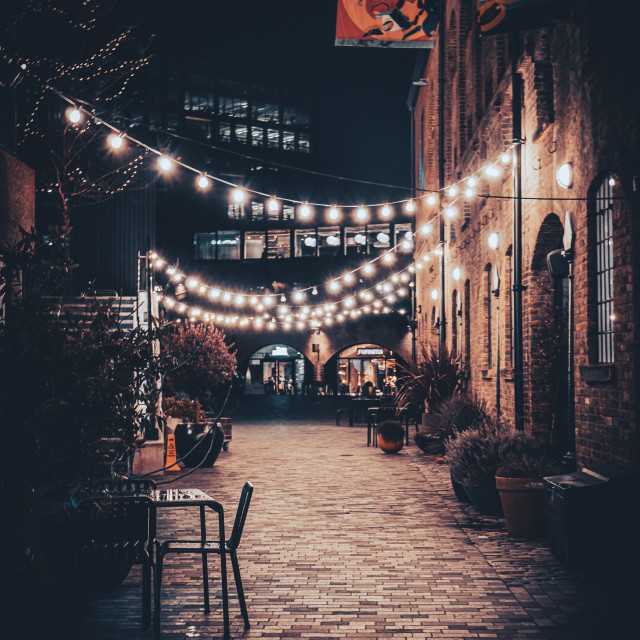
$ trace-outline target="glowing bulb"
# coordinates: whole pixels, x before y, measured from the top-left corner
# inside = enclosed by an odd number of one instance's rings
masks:
[[[494,250],[498,248],[499,244],[499,234],[496,232],[492,232],[488,237],[487,239],[488,245],[490,248]]]
[[[268,212],[273,213],[277,212],[279,208],[278,202],[276,198],[274,197],[273,197],[268,200],[267,207]]]
[[[426,200],[427,204],[432,206],[436,204],[437,200],[436,196],[432,194],[428,196],[427,196]]]
[[[386,219],[387,219],[392,216],[392,211],[391,207],[387,204],[386,204],[381,208],[380,213],[381,218]]]
[[[469,187],[468,187],[464,190],[464,194],[465,198],[471,198],[475,195],[475,191],[473,188]]]
[[[225,292],[222,297],[223,302],[227,303],[231,301],[232,297],[232,296],[229,292]]]
[[[493,165],[489,165],[484,168],[483,172],[485,176],[490,177],[496,177],[500,175],[500,170],[497,166]]]
[[[340,287],[340,286],[338,282],[339,281],[333,280],[329,282],[328,287],[330,291],[335,293],[335,292],[339,291]]]
[[[334,222],[339,220],[340,218],[340,211],[337,207],[333,206],[329,209],[328,214],[328,219]]]
[[[347,307],[351,307],[355,305],[355,301],[354,298],[348,298],[344,301],[344,305]]]
[[[509,153],[506,152],[501,155],[501,162],[506,165],[507,164],[509,164],[511,157]]]
[[[274,302],[274,297],[269,295],[264,297],[263,301],[265,305],[266,306],[271,306]]]
[[[366,208],[363,206],[359,206],[356,211],[355,216],[358,221],[362,222],[366,221],[368,217],[368,213]]]
[[[425,223],[425,224],[421,226],[421,233],[424,235],[428,235],[432,232],[433,228],[431,224],[427,223]]]
[[[295,291],[293,295],[293,300],[296,302],[302,302],[304,299],[304,295],[302,292],[298,291]]]
[[[220,291],[216,289],[211,289],[209,292],[209,297],[212,299],[217,299],[219,296],[220,298]]]
[[[316,286],[314,286],[311,291],[312,295],[318,295],[318,291]]]
[[[365,245],[366,243],[366,236],[363,234],[356,234],[354,238],[355,243],[361,245]]]
[[[165,155],[161,155],[158,159],[158,166],[160,170],[164,172],[168,172],[172,169],[173,165],[173,161],[169,157]]]
[[[383,261],[388,264],[393,262],[394,258],[393,253],[389,252],[383,256]]]
[[[245,300],[244,296],[242,295],[236,295],[234,299],[234,303],[238,306],[242,306],[244,304]]]
[[[75,107],[71,108],[67,111],[67,116],[70,122],[74,123],[75,124],[79,123],[82,117],[81,111],[78,108]]]
[[[452,276],[454,280],[459,281],[461,277],[461,271],[460,267],[455,267],[452,271]]]
[[[388,243],[390,238],[389,234],[383,232],[379,232],[376,237],[377,241],[383,244],[384,244]]]
[[[446,192],[449,197],[455,197],[458,193],[458,187],[455,185],[451,185],[453,186],[448,187],[447,192]]]
[[[202,174],[198,177],[197,181],[197,185],[199,188],[204,190],[208,188],[210,184],[210,180],[208,179],[206,175]]]
[[[406,204],[405,209],[408,213],[412,213],[414,212],[416,208],[415,204],[413,200],[409,200]]]
[[[476,186],[478,182],[476,178],[474,177],[470,177],[467,182],[468,186],[472,188]]]
[[[431,292],[431,297],[433,300],[437,300],[438,298],[438,291],[437,289],[433,289]]]
[[[310,218],[312,213],[311,208],[307,203],[305,203],[300,206],[299,211],[299,215],[300,219],[307,220]]]
[[[326,243],[330,246],[338,246],[340,243],[340,239],[336,236],[327,236],[326,241]]]
[[[312,236],[307,236],[304,240],[304,245],[308,247],[315,247],[317,243],[316,238]]]
[[[114,149],[116,149],[116,150],[121,148],[123,144],[123,140],[121,136],[114,133],[112,133],[108,138],[109,145]]]
[[[402,242],[401,246],[403,250],[408,251],[412,248],[412,244],[411,240],[406,239]]]
[[[612,176],[610,176],[608,180],[608,185],[612,187],[615,186],[616,182],[614,177]]]
[[[354,282],[355,278],[353,273],[351,272],[347,272],[343,277],[344,281],[348,284],[352,284]]]
[[[393,287],[391,283],[388,282],[383,285],[383,291],[386,293],[390,293],[393,289]]]
[[[363,268],[363,273],[367,275],[370,275],[374,273],[374,268],[372,264],[368,263]]]
[[[198,285],[198,281],[194,278],[189,278],[186,282],[186,284],[187,288],[192,289],[196,288]]]
[[[435,254],[439,256],[442,256],[443,254],[443,250],[441,246],[438,246],[434,251]],[[429,258],[425,256],[425,260]]]
[[[245,202],[246,198],[246,193],[243,189],[239,188],[235,188],[232,192],[232,200],[237,204],[241,204]]]
[[[445,217],[449,219],[454,219],[457,214],[457,210],[454,206],[450,206],[445,209],[444,214],[445,212]]]

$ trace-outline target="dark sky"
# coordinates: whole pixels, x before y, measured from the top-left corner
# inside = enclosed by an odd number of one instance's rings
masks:
[[[336,9],[336,1],[282,0],[267,3],[262,0],[183,0],[179,2],[153,2],[145,0],[147,9],[140,16],[142,30],[157,33],[156,46],[168,53],[189,54],[215,60],[223,67],[247,67],[308,77],[312,80],[316,95],[317,159],[321,170],[345,176],[393,184],[408,185],[410,172],[409,142],[410,124],[406,101],[416,53],[411,51],[334,46]]]

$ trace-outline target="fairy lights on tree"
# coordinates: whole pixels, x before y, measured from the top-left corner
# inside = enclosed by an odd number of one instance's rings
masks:
[[[107,138],[99,118],[87,117],[97,108],[114,122],[118,120],[118,104],[131,80],[149,61],[145,48],[137,42],[130,27],[118,28],[112,1],[98,0],[72,0],[61,4],[50,2],[26,2],[21,9],[5,23],[4,41],[8,44],[0,50],[4,64],[13,77],[10,84],[14,87],[19,107],[18,138],[19,153],[36,171],[38,200],[46,209],[58,211],[52,221],[66,232],[70,226],[72,210],[79,206],[99,203],[125,190],[142,187],[140,176],[148,150],[128,144],[123,135],[115,133]],[[62,90],[76,97],[78,103],[70,105],[53,94]]]

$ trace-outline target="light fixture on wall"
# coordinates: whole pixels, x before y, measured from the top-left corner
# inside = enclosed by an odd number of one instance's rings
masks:
[[[459,281],[461,277],[461,268],[459,267],[455,267],[452,271],[452,276],[454,280]]]
[[[497,232],[493,232],[488,236],[487,241],[489,247],[494,250],[498,248],[499,244],[499,235]]]
[[[571,189],[573,185],[573,164],[570,162],[566,162],[557,169],[556,174],[556,180],[559,186],[565,189]]]

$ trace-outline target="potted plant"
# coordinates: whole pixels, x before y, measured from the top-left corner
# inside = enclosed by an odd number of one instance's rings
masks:
[[[402,372],[396,397],[396,405],[398,414],[403,412],[413,414],[422,413],[423,428],[416,436],[417,445],[426,452],[442,452],[443,436],[438,430],[442,417],[435,415],[444,403],[455,395],[459,388],[461,379],[458,364],[454,356],[444,346],[437,350],[433,348],[429,351],[423,348],[421,360],[406,367],[399,365]]]
[[[393,420],[389,420],[387,421],[383,421],[378,427],[378,447],[386,453],[397,453],[403,448],[404,430],[400,422]]]
[[[544,536],[547,531],[547,522],[544,507],[544,487],[542,481],[543,477],[560,473],[560,466],[553,460],[533,437],[520,433],[519,441],[496,471],[496,486],[499,492],[504,513],[508,535],[515,537],[530,538]]]
[[[462,484],[471,502],[481,513],[489,515],[502,515],[502,507],[495,483],[495,474],[500,462],[502,435],[496,430],[475,427],[462,432],[455,437],[449,438],[445,443],[446,457],[452,477],[458,482]]]

